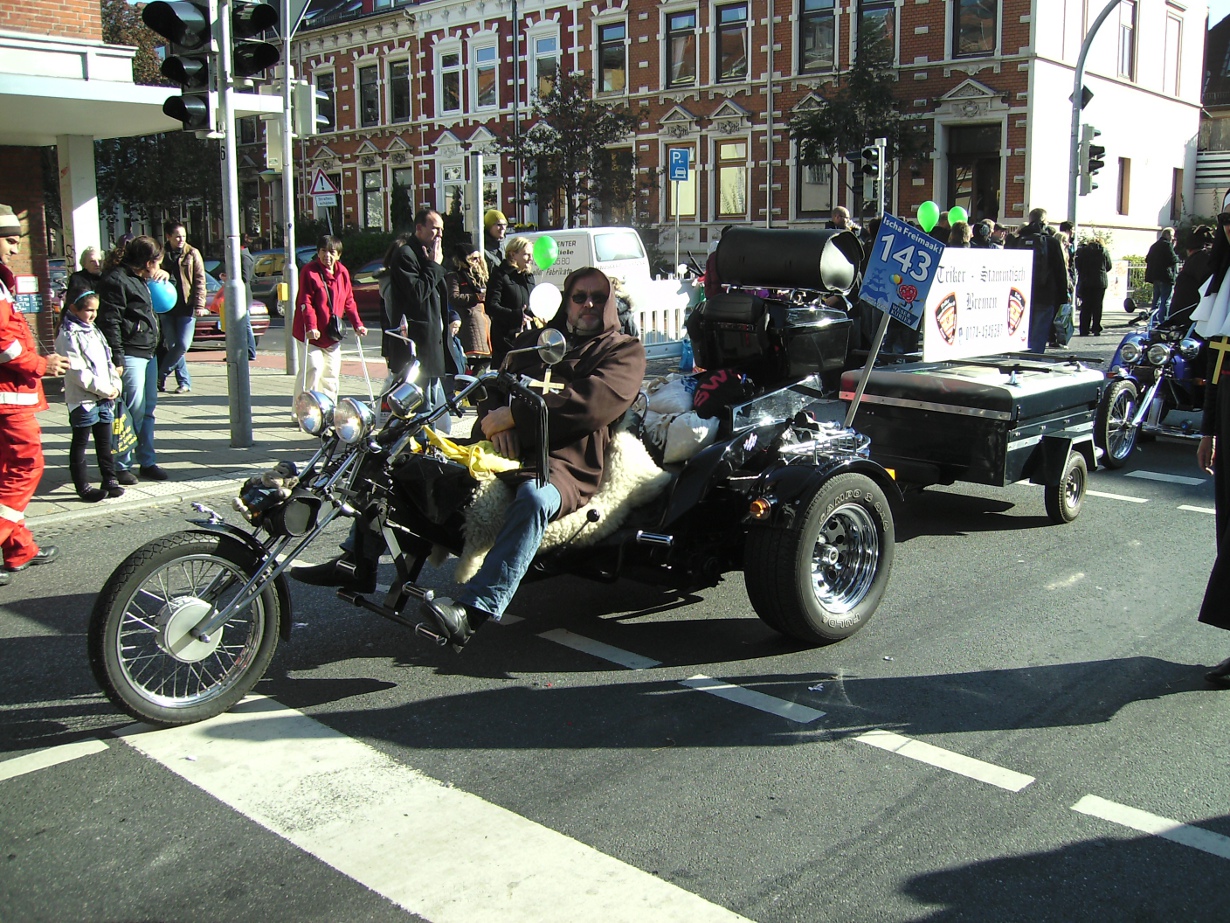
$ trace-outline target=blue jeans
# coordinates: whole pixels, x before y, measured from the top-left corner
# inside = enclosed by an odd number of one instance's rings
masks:
[[[1153,285],[1153,309],[1158,315],[1158,320],[1164,320],[1168,313],[1173,291],[1174,283],[1169,281],[1155,281]]]
[[[515,499],[507,510],[505,522],[478,572],[466,585],[458,601],[488,613],[498,620],[502,616],[539,549],[545,529],[561,508],[562,500],[558,490],[550,484],[540,489],[535,480],[519,484]]]
[[[122,375],[123,389],[121,396],[130,413],[137,440],[135,448],[115,458],[117,469],[126,470],[135,464],[141,467],[149,467],[156,464],[154,441],[155,412],[157,401],[158,361],[153,358],[140,358],[125,355]]]
[[[1056,313],[1056,305],[1041,305],[1035,301],[1030,307],[1030,315],[1027,350],[1036,353],[1044,353],[1047,346],[1050,341]]]
[[[192,316],[182,317],[169,315],[160,316],[162,336],[166,349],[166,353],[159,364],[158,375],[158,385],[162,386],[171,372],[175,373],[177,383],[182,386],[192,386],[185,360],[185,356],[193,341],[196,319]]]

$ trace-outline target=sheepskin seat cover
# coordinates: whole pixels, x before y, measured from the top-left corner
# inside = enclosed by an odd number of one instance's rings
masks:
[[[586,506],[548,525],[539,550],[547,551],[567,543],[577,547],[584,547],[610,535],[621,526],[631,509],[655,498],[669,483],[670,475],[655,464],[645,447],[635,435],[625,431],[616,434],[610,443],[599,491]],[[464,584],[476,574],[504,522],[505,512],[514,497],[513,489],[497,478],[481,482],[466,513],[464,546],[455,571],[455,582]],[[596,523],[589,522],[588,513],[596,510],[600,517]]]

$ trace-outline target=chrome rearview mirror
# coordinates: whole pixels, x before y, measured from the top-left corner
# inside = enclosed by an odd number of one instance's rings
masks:
[[[415,383],[407,381],[396,386],[387,396],[387,402],[390,412],[399,419],[407,419],[419,410],[425,402],[425,397],[421,389]]]
[[[567,352],[567,342],[565,337],[559,330],[552,328],[546,328],[540,334],[537,345],[538,354],[541,360],[548,365],[558,364],[564,357]]]

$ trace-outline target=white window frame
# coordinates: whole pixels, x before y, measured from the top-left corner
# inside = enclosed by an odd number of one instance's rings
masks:
[[[710,190],[711,204],[709,213],[715,221],[747,220],[750,212],[752,199],[752,142],[749,135],[738,135],[711,139],[709,156],[710,172],[713,179]],[[737,165],[737,161],[723,161],[720,156],[722,144],[741,144],[745,146],[745,151],[742,167],[744,171],[744,211],[740,213],[721,213],[722,173],[723,166]]]
[[[451,205],[451,193],[454,188],[460,188],[461,192],[462,212],[464,218],[468,201],[468,184],[466,180],[466,165],[463,157],[450,156],[438,159],[436,165],[436,194],[437,202],[436,211],[442,216],[446,216]],[[455,169],[458,174],[453,178],[448,178],[448,172]]]
[[[994,47],[992,51],[978,54],[956,55],[956,11],[958,7],[959,0],[945,0],[947,8],[946,13],[945,41],[946,55],[949,60],[957,61],[976,60],[982,58],[998,57],[1001,53],[1003,30],[1003,19],[1004,13],[1003,0],[997,0],[996,25],[996,31]]]
[[[1183,87],[1182,65],[1183,61],[1184,23],[1183,16],[1179,10],[1168,5],[1166,9],[1166,25],[1163,37],[1163,64],[1162,93],[1176,99],[1180,97]],[[1176,30],[1176,43],[1174,60],[1170,60],[1170,49],[1169,45],[1172,24]],[[1174,86],[1167,86],[1172,78]]]
[[[711,84],[731,84],[746,83],[751,79],[752,69],[752,57],[755,45],[752,38],[752,31],[755,21],[752,0],[714,0],[710,5],[709,14],[711,26],[709,32],[712,37],[710,44]],[[721,32],[720,11],[725,8],[743,6],[746,13],[743,23],[743,34],[746,56],[744,76],[724,78],[721,75]]]
[[[837,187],[835,171],[831,163],[828,167],[828,204],[821,209],[804,211],[802,201],[805,172],[813,169],[823,172],[826,168],[822,165],[811,167],[803,164],[796,143],[793,148],[793,157],[791,165],[791,182],[792,186],[791,209],[792,218],[802,221],[827,221],[830,217],[836,198]]]
[[[460,41],[452,39],[438,43],[434,48],[434,69],[435,73],[434,88],[435,97],[433,115],[438,118],[465,113],[466,106],[466,87],[464,50]],[[444,110],[444,81],[445,75],[457,75],[458,87],[458,108]],[[457,55],[457,64],[453,67],[446,67],[443,62],[443,57],[452,54]]]
[[[593,25],[594,35],[593,65],[594,83],[594,95],[608,98],[628,95],[631,77],[629,65],[630,57],[630,39],[629,26],[627,16],[594,21]],[[622,43],[624,63],[624,88],[620,90],[602,90],[600,84],[602,73],[602,30],[607,27],[621,25],[625,28]]]
[[[563,71],[563,51],[559,22],[549,21],[537,25],[528,30],[526,37],[527,63],[529,69],[525,81],[526,96],[524,100],[525,105],[532,106],[538,94],[538,58],[537,43],[542,40],[550,39],[554,40],[556,48],[554,55],[557,71]]]
[[[661,57],[660,67],[662,91],[695,89],[702,85],[700,69],[701,53],[701,37],[699,7],[693,3],[670,8],[666,8],[661,11],[660,31],[662,38],[660,51]],[[695,18],[695,25],[693,29],[694,43],[694,67],[695,79],[689,84],[671,85],[669,68],[671,59],[669,25],[671,17],[685,13],[692,13]]]
[[[803,0],[796,0],[792,15],[792,42],[794,59],[792,69],[793,74],[800,77],[808,77],[819,74],[829,74],[837,71],[840,61],[841,24],[844,7],[840,0],[834,0],[830,18],[833,26],[833,68],[826,70],[803,71],[803,57],[802,26],[805,15],[803,8]]]
[[[374,230],[385,231],[387,222],[387,191],[385,174],[382,167],[370,168],[360,167],[359,176],[360,198],[360,205],[362,212],[362,226],[364,230]],[[380,220],[378,225],[368,225],[368,197],[371,192],[376,193],[380,206]],[[369,189],[367,185],[368,178],[373,175],[379,177],[379,185],[373,189]]]
[[[487,33],[470,38],[468,46],[468,70],[470,74],[470,105],[466,111],[473,112],[498,110],[500,106],[500,69],[499,46],[495,33]],[[495,101],[481,106],[479,99],[479,82],[481,70],[478,56],[488,51],[493,55],[492,65],[494,69],[494,87]]]
[[[857,53],[862,9],[865,4],[886,5],[892,5],[894,18],[892,58],[891,63],[895,66],[899,64],[902,27],[902,5],[900,0],[891,0],[891,2],[882,4],[880,0],[852,0],[853,6],[850,53],[852,61]]]
[[[356,119],[356,128],[361,129],[377,128],[384,124],[382,108],[382,68],[380,59],[373,56],[355,62],[353,70],[354,76],[354,88]],[[361,73],[368,68],[374,69],[376,75],[375,96],[377,106],[376,121],[372,125],[365,124],[363,105],[363,85],[361,81]]]
[[[320,91],[320,77],[331,77],[333,81],[332,90],[327,93],[332,109],[332,118],[328,127],[318,133],[335,132],[339,130],[338,125],[340,110],[337,87],[337,76],[333,67],[312,69],[312,81],[317,90]],[[320,114],[320,100],[316,104],[316,113],[319,118]]]
[[[388,116],[387,124],[411,124],[414,120],[413,91],[413,62],[407,57],[399,57],[387,61],[385,74],[386,84],[386,104]],[[405,120],[401,121],[396,120],[394,114],[394,91],[393,68],[400,64],[406,65],[406,94],[407,112]]]

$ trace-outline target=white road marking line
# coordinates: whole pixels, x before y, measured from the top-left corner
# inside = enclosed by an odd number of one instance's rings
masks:
[[[1230,838],[1199,827],[1193,826],[1087,794],[1072,806],[1072,810],[1092,816],[1142,832],[1159,836],[1179,844],[1203,851],[1222,858],[1230,859]]]
[[[810,707],[775,697],[703,675],[698,675],[679,682],[684,686],[799,723],[810,723],[823,717],[825,713]],[[542,638],[553,641],[571,649],[635,670],[647,669],[660,666],[661,662],[561,629],[557,629],[540,634]]]
[[[1126,502],[1142,504],[1149,502],[1148,498],[1141,498],[1128,496],[1093,490],[1087,490],[1086,493],[1091,496],[1122,501]]]
[[[1085,579],[1086,575],[1082,572],[1077,572],[1067,577],[1047,584],[1043,588],[1049,590],[1068,589]]]
[[[1190,505],[1179,505],[1177,509],[1181,510],[1194,512],[1212,515],[1216,515],[1216,510],[1212,508],[1199,507]]]
[[[569,648],[625,667],[632,670],[639,670],[661,666],[660,662],[574,633],[563,629],[557,629],[539,634],[542,637]]]
[[[1204,484],[1208,478],[1199,478],[1139,470],[1127,473],[1126,477],[1131,477],[1160,482],[1194,486]]]
[[[703,675],[698,675],[682,681],[681,685],[714,695],[720,698],[803,724],[810,723],[823,717],[825,713],[810,707],[775,697]]]
[[[239,812],[377,893],[434,923],[545,923],[584,920],[636,923],[733,923],[746,919],[663,880],[478,797],[444,784],[267,697],[250,697],[229,712],[205,722],[161,731],[138,725],[120,731],[122,740]]]
[[[107,750],[107,743],[98,739],[85,739],[79,741],[49,748],[0,762],[0,781],[6,780],[82,757]]]
[[[894,733],[877,729],[858,736],[855,740],[961,775],[1017,793],[1034,781],[1034,777],[1023,774]]]

